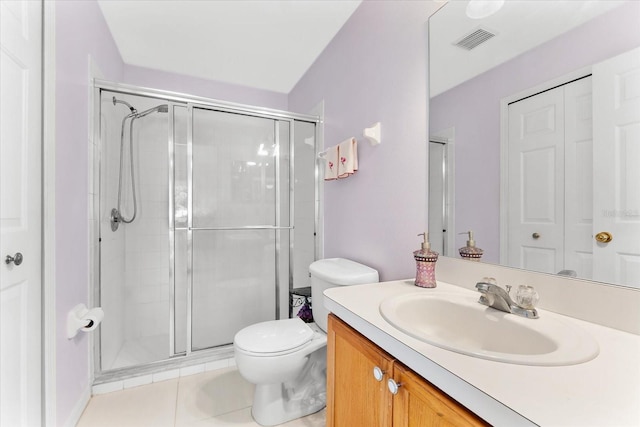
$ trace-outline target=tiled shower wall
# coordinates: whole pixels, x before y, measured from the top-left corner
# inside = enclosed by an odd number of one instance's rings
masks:
[[[136,189],[138,208],[136,219],[130,224],[121,224],[116,232],[111,231],[110,220],[111,210],[117,206],[121,130],[122,120],[130,111],[121,104],[114,106],[111,93],[104,92],[101,111],[101,145],[95,145],[94,175],[99,176],[101,201],[97,192],[90,198],[100,211],[100,247],[96,238],[95,250],[100,250],[100,267],[101,285],[100,303],[106,315],[101,328],[101,366],[103,370],[120,367],[130,361],[132,351],[143,361],[160,360],[168,357],[169,303],[168,180],[167,114],[156,113],[137,120],[134,126],[134,154]],[[129,155],[129,126],[126,122],[121,211],[129,219],[133,213],[130,172],[128,167]],[[126,100],[141,111],[156,105],[158,101],[117,95],[118,99]],[[141,345],[135,345],[123,356],[122,351],[126,343],[134,343],[141,338],[148,339]]]
[[[168,152],[168,117],[166,113],[153,113],[135,121],[133,138],[134,142],[134,164],[138,210],[135,221],[125,225],[125,323],[125,340],[144,338],[157,337],[160,342],[146,343],[161,353],[157,357],[164,358],[168,357],[169,309],[169,232],[168,207],[169,181]],[[131,191],[124,192],[126,203],[125,216],[130,217],[133,211]],[[130,180],[127,176],[125,188],[131,189]],[[157,101],[143,108],[150,108],[162,102]]]

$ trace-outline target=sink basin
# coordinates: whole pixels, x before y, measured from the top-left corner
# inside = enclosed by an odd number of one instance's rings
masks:
[[[596,357],[600,351],[596,341],[582,329],[549,312],[542,312],[539,319],[528,319],[487,307],[477,302],[479,295],[437,292],[432,293],[418,292],[394,297],[382,302],[379,308],[382,317],[395,328],[421,341],[452,351],[475,357],[515,364],[549,366],[571,365],[586,362]]]

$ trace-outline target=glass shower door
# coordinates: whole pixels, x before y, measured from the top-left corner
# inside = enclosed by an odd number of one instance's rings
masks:
[[[167,100],[106,91],[100,93],[99,149],[100,163],[93,166],[98,169],[100,190],[98,199],[99,237],[98,265],[99,289],[98,300],[106,315],[100,329],[98,359],[96,364],[102,372],[142,365],[167,359],[172,353],[169,344],[170,328],[169,301],[171,247],[168,204],[171,185],[169,179],[171,156],[169,131],[172,123],[168,105],[174,105]],[[124,217],[129,218],[131,222],[119,222],[119,227],[112,228],[112,211],[116,207]],[[140,112],[154,108],[154,112],[132,119],[129,110],[122,102],[134,105]],[[119,101],[117,105],[113,100],[115,96]],[[162,104],[166,109],[157,109]]]
[[[230,344],[237,331],[250,324],[278,318],[282,290],[286,293],[289,287],[290,209],[290,163],[289,134],[290,122],[198,107],[191,107],[191,177],[189,189],[188,263],[190,267],[190,301],[187,330],[192,332],[187,338],[187,347],[192,351]]]
[[[94,299],[106,312],[95,342],[96,382],[102,382],[147,372],[152,363],[159,368],[182,365],[184,360],[214,360],[229,357],[234,336],[242,328],[255,323],[289,316],[289,290],[309,286],[308,266],[316,257],[316,236],[319,207],[317,175],[316,122],[314,117],[184,98],[165,98],[165,92],[156,96],[134,92],[129,93],[109,84],[94,89],[101,106],[95,116],[97,130],[95,167],[99,184],[99,194],[95,196],[92,231],[98,242],[91,259],[95,274],[93,287]],[[112,229],[112,210],[118,206],[127,219],[134,214],[133,186],[136,196],[136,220]],[[130,118],[130,105],[142,112],[130,129]]]

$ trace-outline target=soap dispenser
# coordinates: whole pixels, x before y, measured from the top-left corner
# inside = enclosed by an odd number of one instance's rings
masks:
[[[424,233],[418,234],[418,236],[423,236],[424,239],[420,249],[413,252],[414,258],[416,261],[417,268],[415,284],[417,286],[427,288],[436,288],[435,270],[436,262],[438,258],[438,253],[431,250],[429,241],[428,240],[428,233]]]
[[[475,261],[479,261],[483,254],[483,250],[476,247],[475,241],[473,238],[473,231],[467,231],[469,232],[459,233],[460,234],[468,234],[469,239],[467,241],[465,246],[459,249],[460,256],[464,259]]]

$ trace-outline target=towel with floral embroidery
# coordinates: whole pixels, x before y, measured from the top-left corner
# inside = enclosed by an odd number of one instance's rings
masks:
[[[325,165],[325,171],[324,178],[326,181],[335,180],[338,178],[338,161],[339,163],[338,154],[338,146],[333,146],[326,150],[324,155]]]
[[[338,154],[339,158],[338,169],[338,178],[346,178],[353,174],[358,170],[357,147],[357,142],[355,138],[350,138],[338,144]]]

